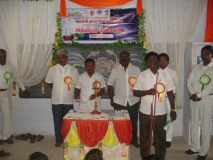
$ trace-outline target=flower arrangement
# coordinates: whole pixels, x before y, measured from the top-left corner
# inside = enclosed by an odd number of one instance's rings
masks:
[[[83,160],[85,156],[84,153],[84,144],[81,142],[80,141],[79,148],[79,152],[80,158],[79,156],[80,160]]]
[[[16,82],[14,80],[13,84],[12,95],[15,96],[16,96]]]
[[[42,79],[41,82],[41,89],[43,95],[45,92],[45,79]]]
[[[102,143],[101,141],[98,145],[98,149],[102,151],[103,151]]]
[[[143,9],[141,13],[139,15],[139,28],[138,32],[139,36],[138,41],[142,42],[141,43],[141,45],[143,49],[142,60],[143,58],[142,68],[144,71],[147,67],[146,64],[144,60],[146,54],[147,48],[146,34],[145,31],[145,10]]]
[[[122,157],[121,160],[126,160],[127,159],[126,154],[126,144],[124,143],[122,144],[121,157]]]

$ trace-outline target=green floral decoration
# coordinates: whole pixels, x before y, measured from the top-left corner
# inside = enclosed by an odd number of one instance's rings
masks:
[[[139,36],[138,41],[142,42],[144,40],[143,37],[146,36],[145,29],[145,10],[141,10],[143,11],[140,13],[138,18],[139,20],[138,25],[139,23],[139,28],[138,32]]]
[[[145,10],[143,9],[141,13],[139,15],[139,28],[138,32],[139,36],[138,41],[141,42],[141,45],[143,49],[142,50],[143,54],[142,52],[142,61],[143,59],[142,66],[142,70],[145,70],[147,68],[145,60],[145,58],[147,50],[147,43],[146,39],[145,24]]]
[[[57,61],[57,52],[61,45],[62,46],[75,46],[75,47],[79,45],[79,43],[75,42],[72,40],[71,43],[67,43],[63,42],[62,36],[62,32],[61,21],[62,20],[60,16],[60,13],[57,13],[56,24],[57,22],[57,32],[55,34],[55,43],[52,44],[52,61],[50,62],[50,66],[55,65]]]
[[[97,45],[93,44],[95,45],[89,44],[91,45],[86,45],[85,48],[87,50],[95,51],[100,50],[98,51],[104,50],[108,48],[112,48],[124,46],[142,46],[142,58],[144,59],[145,54],[147,50],[146,47],[146,40],[144,37],[146,36],[145,31],[145,10],[142,10],[142,11],[139,16],[139,32],[138,30],[139,37],[137,41],[118,40],[117,42],[109,43],[110,44],[105,44],[101,46]],[[55,43],[52,44],[52,59],[50,63],[50,66],[52,66],[56,64],[57,62],[57,52],[61,45],[62,46],[72,46],[76,47],[79,46],[79,43],[74,41],[75,40],[70,41],[70,43],[67,43],[63,42],[62,35],[61,18],[60,13],[57,13],[56,24],[57,22],[57,31],[55,34]],[[142,68],[144,69],[144,65],[146,68],[146,65],[144,64],[142,64]],[[144,63],[144,61],[142,62]]]

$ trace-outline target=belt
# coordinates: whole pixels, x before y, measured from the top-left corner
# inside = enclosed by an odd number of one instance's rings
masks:
[[[0,89],[0,91],[6,91],[8,89]]]

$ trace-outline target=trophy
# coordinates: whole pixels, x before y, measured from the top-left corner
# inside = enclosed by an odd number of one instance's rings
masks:
[[[93,88],[92,88],[94,91],[95,96],[94,101],[94,109],[92,113],[93,114],[100,114],[100,112],[98,112],[97,107],[98,107],[97,100],[97,94],[99,90],[101,87],[101,83],[99,81],[95,80],[95,82],[93,84]]]

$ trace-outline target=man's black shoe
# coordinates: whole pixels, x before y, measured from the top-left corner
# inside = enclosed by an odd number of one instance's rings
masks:
[[[140,148],[140,144],[136,143],[137,144],[131,144],[136,147],[134,148]]]
[[[200,152],[195,152],[189,149],[189,150],[186,151],[185,154],[190,155],[199,153]]]
[[[208,155],[204,156],[201,156],[199,154],[196,160],[205,160],[207,156]]]
[[[167,140],[166,144],[166,148],[170,148],[171,146],[171,142],[168,142]]]
[[[8,138],[7,140],[4,140],[5,143],[12,144],[14,143],[14,141]]]

